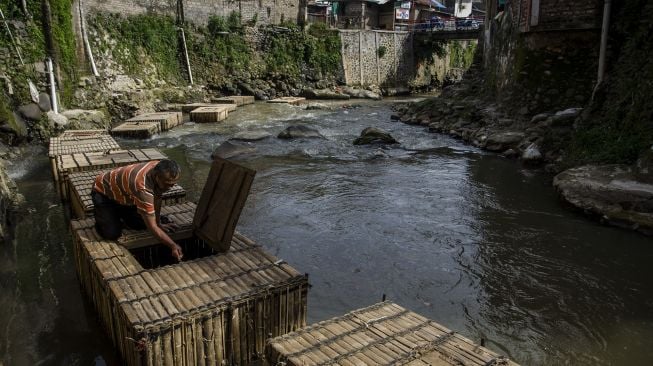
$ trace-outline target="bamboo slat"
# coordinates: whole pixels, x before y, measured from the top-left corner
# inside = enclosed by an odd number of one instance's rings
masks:
[[[97,130],[103,132],[91,132],[76,134],[68,134],[50,138],[48,155],[51,159],[56,156],[68,154],[99,151],[107,151],[120,149],[120,147],[116,141],[103,130]]]
[[[274,366],[282,363],[286,365],[402,365],[406,364],[420,365],[419,361],[424,359],[424,365],[499,365],[516,366],[516,363],[484,347],[476,345],[470,340],[452,331],[441,325],[390,302],[384,302],[351,312],[343,316],[320,322],[305,328],[268,340],[265,352],[267,363]]]
[[[198,108],[203,107],[212,107],[210,106],[225,107],[229,113],[233,111],[236,110],[237,106],[236,104],[230,103],[219,104],[213,103],[192,103],[190,104],[186,104],[181,106],[181,109],[183,113],[187,113],[188,114],[192,111]]]

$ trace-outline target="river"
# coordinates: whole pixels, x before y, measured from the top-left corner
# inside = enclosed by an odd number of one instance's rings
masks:
[[[157,147],[182,165],[182,183],[192,200],[197,200],[208,172],[212,149],[241,130],[263,129],[274,136],[253,144],[258,151],[237,161],[258,171],[237,229],[310,277],[308,320],[309,324],[378,302],[382,296],[459,332],[477,342],[485,338],[487,346],[525,365],[649,365],[653,363],[653,250],[651,238],[594,222],[564,207],[551,187],[551,175],[466,145],[448,137],[428,133],[425,129],[391,121],[389,103],[365,102],[355,109],[335,105],[333,110],[306,110],[298,107],[260,103],[233,111],[225,122],[217,124],[186,124],[147,141],[119,140],[121,146]],[[112,365],[120,363],[81,292],[73,266],[67,209],[56,196],[44,147],[32,147],[9,170],[26,199],[27,211],[16,227],[15,240],[1,245],[0,344],[1,365]],[[353,140],[368,125],[388,130],[401,144],[385,148],[352,145]],[[277,133],[294,122],[316,127],[326,139],[286,141],[275,138]]]

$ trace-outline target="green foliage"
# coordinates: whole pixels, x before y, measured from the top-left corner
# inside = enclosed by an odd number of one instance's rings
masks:
[[[291,76],[297,76],[303,68],[322,73],[334,73],[340,68],[340,54],[341,44],[339,35],[337,31],[329,30],[324,24],[315,23],[304,33],[295,24],[285,24],[287,31],[278,31],[274,28],[266,29],[266,38],[267,52],[265,56],[266,65],[268,72],[278,72],[287,74]]]
[[[377,50],[377,54],[379,58],[383,58],[383,57],[386,53],[387,52],[387,48],[385,46],[381,45],[382,46],[379,46]]]
[[[471,42],[465,45],[458,41],[452,41],[449,48],[450,58],[450,66],[453,68],[459,68],[466,69],[470,67],[473,61],[474,56],[476,49],[476,44]]]
[[[569,165],[592,163],[633,163],[641,152],[649,149],[653,142],[653,68],[653,61],[650,57],[653,51],[653,30],[647,22],[639,21],[643,19],[653,19],[653,3],[643,0],[627,0],[616,7],[614,21],[610,32],[614,38],[610,40],[613,55],[618,55],[610,61],[605,85],[597,92],[589,108],[589,113],[583,120],[574,135],[566,158]]]
[[[117,44],[110,47],[113,58],[123,65],[128,73],[135,76],[141,76],[145,73],[142,55],[147,56],[156,66],[159,79],[171,81],[182,81],[181,70],[183,66],[179,61],[178,46],[178,32],[173,18],[168,16],[150,14],[138,15],[125,18],[116,15],[104,14],[98,14],[89,24],[108,33]]]
[[[426,32],[422,34],[418,33],[414,34],[413,44],[414,52],[417,63],[430,62],[435,55],[441,58],[447,55],[447,41],[445,41],[434,38],[430,32]]]

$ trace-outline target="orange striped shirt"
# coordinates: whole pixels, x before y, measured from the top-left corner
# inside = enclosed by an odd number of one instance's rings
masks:
[[[100,174],[96,177],[93,189],[111,199],[122,205],[136,206],[138,210],[148,215],[155,215],[154,196],[155,183],[147,173],[158,164],[158,161],[149,161],[151,162],[139,163],[130,165],[114,169],[105,173]]]

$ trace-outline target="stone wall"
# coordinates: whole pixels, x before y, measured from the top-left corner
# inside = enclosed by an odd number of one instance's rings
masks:
[[[296,22],[303,19],[303,9],[300,5],[300,0],[185,0],[183,3],[185,20],[201,25],[206,24],[211,15],[227,16],[233,12],[240,13],[244,22],[256,19],[258,23],[267,24],[277,24],[283,21],[291,21]],[[117,13],[124,15],[135,15],[150,12],[175,16],[176,12],[176,0],[86,0],[82,3],[86,13],[104,12]]]
[[[570,1],[548,0],[523,0],[521,1],[513,1],[508,4],[512,11],[513,16],[518,20],[519,28],[522,32],[573,29],[590,29],[599,27],[601,23],[603,4],[603,0],[580,0]]]
[[[341,30],[341,35],[343,63],[343,67],[345,74],[345,80],[348,85],[368,85],[405,86],[411,81],[415,73],[414,60],[412,44],[412,34],[405,32],[379,31],[367,30],[356,31]]]

